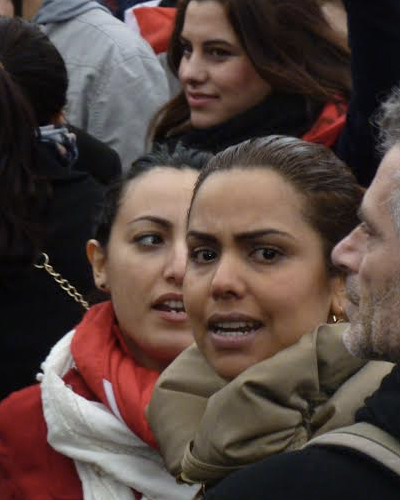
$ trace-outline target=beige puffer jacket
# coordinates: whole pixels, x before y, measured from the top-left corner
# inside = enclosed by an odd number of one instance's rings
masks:
[[[324,324],[313,332],[305,335],[295,344],[246,370],[230,382],[218,377],[194,344],[184,352],[160,375],[147,411],[148,420],[155,435],[168,470],[185,482],[211,484],[242,467],[272,454],[299,449],[310,439],[327,431],[350,424],[354,421],[354,413],[362,404],[365,398],[377,388],[381,380],[392,368],[393,364],[382,362],[368,362],[352,357],[342,344],[342,333],[348,325],[344,323],[333,325]]]

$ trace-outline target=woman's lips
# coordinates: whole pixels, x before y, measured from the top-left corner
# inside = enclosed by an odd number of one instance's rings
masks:
[[[188,318],[186,312],[182,311],[183,312],[177,312],[172,310],[170,311],[158,310],[156,309],[158,316],[164,320],[165,320],[169,322],[176,323],[186,322]]]
[[[187,100],[190,107],[191,108],[201,108],[206,106],[213,102],[217,99],[217,96],[209,94],[193,93],[189,93],[189,91],[186,95]]]
[[[244,335],[238,336],[222,336],[214,332],[209,331],[211,342],[215,349],[222,350],[240,350],[249,347],[253,342],[256,336],[256,330],[248,332]]]
[[[259,329],[263,327],[263,322],[243,314],[234,313],[227,315],[221,315],[217,314],[212,316],[208,322],[208,331],[212,342],[215,348],[220,349],[240,349],[249,346],[253,341]]]
[[[156,301],[152,306],[152,309],[156,311],[158,316],[166,321],[176,323],[183,322],[187,320],[187,315],[184,308],[182,295],[174,294],[164,294],[163,296],[159,297]]]

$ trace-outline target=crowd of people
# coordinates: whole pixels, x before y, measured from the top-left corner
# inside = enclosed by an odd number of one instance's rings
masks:
[[[400,358],[400,30],[400,4],[395,0],[140,0],[0,0],[0,292],[3,304],[0,325],[0,491],[1,500],[153,500],[396,499],[400,486],[399,366]]]

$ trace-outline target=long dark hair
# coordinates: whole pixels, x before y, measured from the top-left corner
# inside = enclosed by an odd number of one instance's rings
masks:
[[[314,229],[320,236],[323,243],[324,255],[327,269],[332,275],[341,272],[331,264],[330,254],[334,246],[349,233],[359,223],[358,210],[364,191],[358,184],[350,169],[329,149],[321,145],[304,141],[293,137],[273,135],[249,140],[228,148],[214,156],[200,174],[195,187],[188,216],[198,192],[209,177],[215,172],[228,171],[235,169],[262,169],[274,171],[295,188],[304,198],[304,215]]]
[[[38,175],[38,166],[36,142],[37,127],[51,122],[61,111],[66,102],[67,74],[64,62],[57,50],[37,26],[16,18],[12,19],[0,17],[0,191],[0,259],[3,264],[15,260],[29,262],[33,260],[43,231],[38,225],[36,218],[38,210],[42,209],[49,192],[47,180]]]
[[[348,97],[350,93],[351,83],[349,50],[345,39],[331,27],[316,0],[215,0],[224,7],[227,17],[241,44],[260,76],[270,84],[273,92],[292,94],[300,94],[322,103]],[[154,140],[159,140],[174,133],[174,129],[178,128],[189,120],[189,109],[184,93],[180,92],[175,98],[170,101],[157,113],[150,128],[150,134]],[[168,64],[176,77],[183,54],[180,37],[183,28],[186,10],[191,1],[201,2],[205,0],[183,0],[178,8],[175,25],[168,51]]]

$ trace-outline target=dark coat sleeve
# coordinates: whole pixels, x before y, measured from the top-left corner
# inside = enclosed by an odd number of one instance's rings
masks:
[[[108,185],[121,175],[122,168],[120,159],[118,154],[111,148],[86,132],[71,125],[68,125],[69,130],[75,134],[77,139],[77,144],[79,155],[77,160],[74,165],[74,169],[88,173],[97,181],[104,185]]]
[[[300,451],[276,455],[245,468],[227,477],[205,495],[205,500],[362,500],[394,500],[399,498],[400,477],[365,458],[342,448],[327,448],[314,446]]]
[[[336,148],[337,155],[348,164],[355,173],[358,179],[363,185],[367,186],[371,183],[381,158],[376,151],[377,139],[377,129],[371,125],[371,119],[379,104],[386,98],[393,86],[400,83],[400,2],[396,0],[344,0],[348,15],[349,41],[352,54],[351,60],[353,87],[346,124]]]

